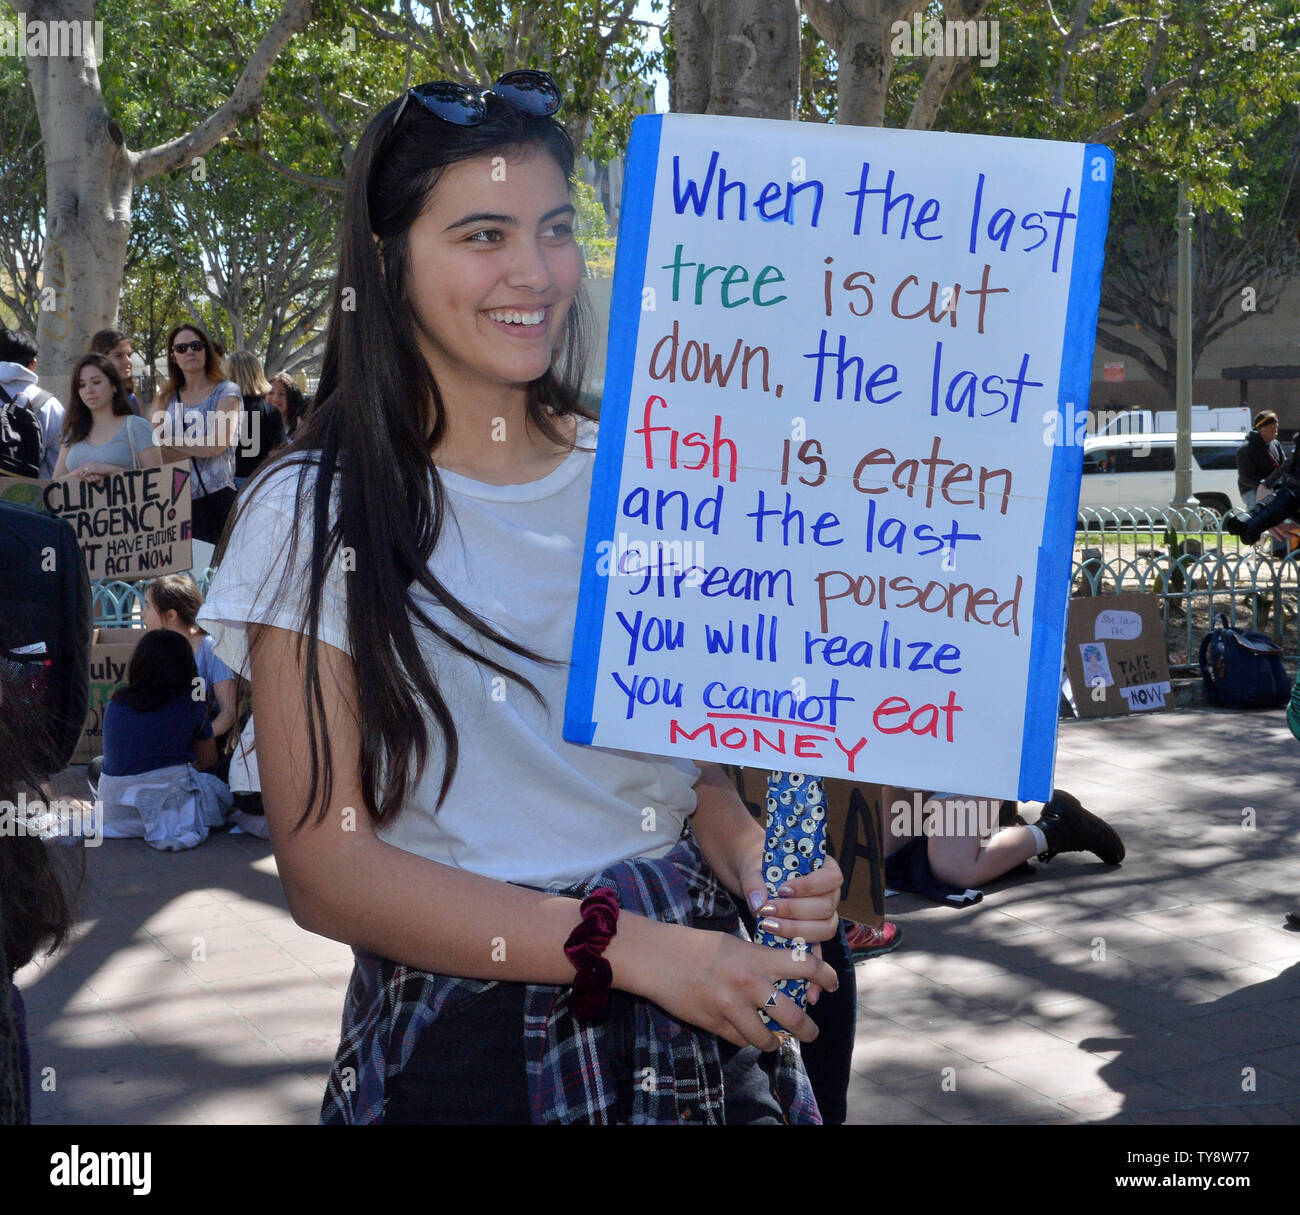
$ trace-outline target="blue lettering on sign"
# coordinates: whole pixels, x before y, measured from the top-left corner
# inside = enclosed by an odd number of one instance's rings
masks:
[[[632,675],[630,685],[616,672],[610,672],[612,678],[627,698],[626,720],[632,719],[637,705],[648,706],[660,703],[673,707],[682,707],[683,684],[665,677]]]
[[[749,202],[747,185],[741,180],[728,181],[726,169],[719,166],[720,152],[714,149],[711,154],[702,185],[692,177],[682,178],[680,155],[673,156],[673,202],[676,213],[681,216],[689,206],[697,217],[703,218],[716,189],[716,218],[721,221],[728,219],[727,206],[729,196],[734,205],[734,218],[744,222],[748,217]],[[803,191],[814,190],[810,227],[818,226],[824,190],[822,183],[814,178],[804,182],[769,182],[762,188],[754,205],[763,219],[769,221],[780,219],[789,224],[794,224],[794,200]],[[784,203],[779,211],[774,211],[773,204],[784,195]]]
[[[898,232],[899,239],[906,239],[909,230],[923,241],[942,240],[943,233],[928,234],[923,230],[939,219],[940,207],[938,199],[930,198],[924,200],[913,217],[913,207],[917,199],[912,193],[903,191],[894,194],[895,172],[888,169],[884,187],[867,188],[871,165],[864,160],[861,167],[859,187],[855,190],[846,191],[846,195],[857,199],[853,230],[853,236],[861,235],[864,210],[868,197],[879,195],[882,201],[880,231],[881,236],[889,235],[891,216],[901,206],[901,222]]]
[[[827,349],[828,330],[821,329],[818,350],[802,356],[816,361],[816,372],[813,397],[814,403],[822,400],[824,372],[829,361],[837,376],[835,400],[843,400],[846,395],[846,373],[853,375],[851,399],[856,402],[864,398],[872,404],[888,403],[901,395],[901,389],[878,397],[877,391],[896,383],[898,379],[898,367],[891,363],[882,364],[870,373],[864,384],[865,364],[860,356],[847,355],[846,337],[841,334],[838,338],[838,348],[832,352]]]
[[[1043,382],[1028,380],[1029,352],[1022,355],[1018,372],[1010,377],[992,374],[980,379],[974,371],[960,369],[946,377],[942,367],[943,342],[935,343],[932,379],[931,417],[939,417],[941,401],[948,414],[964,413],[970,418],[995,416],[1010,408],[1009,422],[1017,423],[1024,389],[1045,387]],[[1014,396],[1009,396],[1000,386],[1014,387]],[[977,403],[981,405],[993,404],[993,408],[976,410]]]
[[[987,177],[981,172],[977,180],[972,209],[968,250],[974,255],[982,238],[995,244],[1002,253],[1007,252],[1017,228],[1024,232],[1037,232],[1039,238],[1031,244],[1020,245],[1018,252],[1033,252],[1047,240],[1049,233],[1043,219],[1056,220],[1051,272],[1058,272],[1066,222],[1077,219],[1077,212],[1069,210],[1072,190],[1066,186],[1061,206],[1057,209],[1046,209],[1042,212],[1032,211],[1019,216],[1010,207],[998,207],[984,220],[984,192]]]

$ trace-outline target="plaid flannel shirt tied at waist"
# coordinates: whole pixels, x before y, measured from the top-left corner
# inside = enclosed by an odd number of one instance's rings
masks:
[[[642,1124],[719,1123],[723,1121],[723,1076],[718,1037],[677,1020],[651,1002],[615,991],[606,1020],[600,1025],[580,1026],[569,1012],[570,987],[529,984],[525,992],[523,1033],[532,1121],[537,1124]],[[326,1124],[382,1124],[387,1081],[401,1073],[425,1029],[439,1016],[447,1015],[498,984],[494,981],[457,978],[421,971],[355,949],[355,965],[346,996],[341,1039],[322,1108],[321,1121]],[[663,859],[631,858],[576,886],[551,891],[580,899],[599,886],[615,889],[622,909],[664,922],[691,925],[710,920],[736,919],[735,934],[748,939],[736,916],[734,903],[707,866],[693,837],[688,832]],[[761,1063],[788,1123],[820,1124],[820,1117],[796,1045],[783,1035],[780,1050],[764,1053]],[[634,1044],[630,1074],[620,1044],[629,1033]]]

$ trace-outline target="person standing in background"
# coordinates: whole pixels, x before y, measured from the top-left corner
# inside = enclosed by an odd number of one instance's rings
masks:
[[[1248,509],[1253,509],[1259,499],[1259,491],[1268,477],[1281,466],[1284,457],[1281,445],[1277,439],[1279,425],[1277,415],[1270,411],[1260,411],[1254,418],[1251,431],[1237,453],[1238,487]]]
[[[79,360],[73,372],[62,438],[63,444],[54,471],[55,478],[74,472],[83,479],[99,482],[103,476],[120,470],[161,467],[161,454],[154,445],[152,429],[147,421],[131,413],[123,385],[111,359],[89,352]]]
[[[153,422],[165,457],[172,452],[190,458],[194,481],[192,489],[193,539],[217,544],[236,496],[234,481],[234,448],[238,435],[241,395],[237,384],[222,378],[220,358],[214,345],[200,325],[191,322],[174,327],[167,341],[169,378],[155,398]]]
[[[129,404],[136,416],[144,416],[145,412],[136,395],[133,374],[133,343],[131,338],[120,329],[108,328],[97,332],[91,339],[90,352],[105,356],[113,363],[125,388]]]
[[[292,439],[306,406],[304,394],[292,377],[286,372],[281,371],[270,376],[267,400],[281,416],[284,422],[286,438]]]
[[[262,361],[249,351],[236,351],[227,357],[228,376],[240,387],[242,399],[239,443],[235,455],[235,489],[239,491],[269,453],[282,445],[285,440],[285,422],[279,411],[267,401],[266,395],[272,388],[265,376]]]
[[[35,339],[24,330],[0,329],[0,402],[8,398],[21,401],[37,419],[43,436],[43,452],[39,466],[39,479],[47,480],[52,477],[59,452],[65,410],[61,402],[51,394],[41,389],[35,372],[38,350]]]

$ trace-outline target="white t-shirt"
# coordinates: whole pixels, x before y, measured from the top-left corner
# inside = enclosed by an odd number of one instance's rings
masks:
[[[544,479],[520,485],[494,486],[447,472],[441,474],[451,515],[432,558],[433,573],[472,611],[533,652],[560,660],[554,667],[533,663],[483,641],[421,589],[417,599],[434,620],[474,649],[527,676],[542,695],[549,714],[527,690],[445,647],[417,625],[417,635],[456,723],[460,752],[456,774],[443,807],[434,813],[442,772],[442,749],[432,717],[428,717],[434,757],[397,820],[377,832],[389,844],[467,871],[533,886],[577,882],[631,856],[663,856],[673,847],[696,804],[694,790],[700,769],[692,762],[568,743],[561,735],[594,458],[593,451],[575,450]],[[199,617],[224,661],[237,670],[246,665],[246,621],[299,630],[306,591],[309,514],[289,588],[277,590],[298,505],[297,465],[273,469],[241,517]],[[318,637],[348,653],[343,563],[336,561],[324,584]],[[594,449],[596,426],[579,422],[578,445]],[[304,514],[310,510],[310,495],[302,496]]]

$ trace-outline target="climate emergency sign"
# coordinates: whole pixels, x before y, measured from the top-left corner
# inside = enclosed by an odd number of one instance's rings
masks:
[[[636,119],[629,151],[602,411],[566,712],[565,738],[599,746],[995,797],[1050,797],[1064,629],[1086,414],[1114,158],[1104,146],[670,114]]]
[[[0,478],[0,498],[40,508],[72,524],[91,580],[110,579],[132,581],[190,569],[192,562],[191,539],[191,497],[189,460],[156,468],[108,474],[98,484],[73,475],[47,482],[16,478]]]

